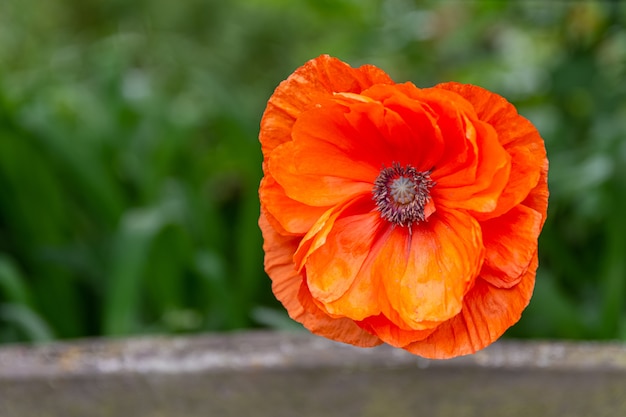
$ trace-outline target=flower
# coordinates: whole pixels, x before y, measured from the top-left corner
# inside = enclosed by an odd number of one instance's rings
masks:
[[[477,86],[452,82],[421,89],[411,83],[395,84],[384,71],[368,64],[356,69],[325,54],[304,64],[277,87],[267,104],[260,127],[264,177],[259,188],[261,211],[259,223],[264,239],[265,269],[272,281],[272,290],[292,318],[317,335],[359,346],[374,346],[383,342],[427,358],[446,358],[473,353],[492,343],[519,319],[532,294],[537,266],[537,240],[546,217],[548,196],[547,181],[548,162],[543,141],[533,125],[502,97]]]

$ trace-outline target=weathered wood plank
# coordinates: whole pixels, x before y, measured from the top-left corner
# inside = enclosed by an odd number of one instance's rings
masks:
[[[0,349],[0,416],[34,417],[101,416],[273,416],[395,416],[527,416],[610,417],[626,415],[626,346],[618,344],[523,342],[500,342],[474,355],[447,361],[428,361],[385,346],[372,349],[358,349],[309,335],[259,332],[182,338],[159,338],[81,341],[32,347],[11,346]]]

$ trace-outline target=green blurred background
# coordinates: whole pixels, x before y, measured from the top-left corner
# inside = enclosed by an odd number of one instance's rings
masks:
[[[258,209],[257,188],[262,173],[258,125],[265,103],[278,83],[307,60],[326,52],[356,66],[366,63],[378,65],[399,82],[410,80],[423,87],[450,80],[477,84],[508,97],[537,126],[545,139],[551,164],[549,217],[540,241],[540,265],[535,295],[521,322],[507,333],[514,337],[626,339],[626,2],[332,0],[151,0],[1,0],[0,5],[0,342],[36,341],[87,336],[224,331],[257,327],[296,328],[273,298],[262,264],[261,236],[257,226]]]

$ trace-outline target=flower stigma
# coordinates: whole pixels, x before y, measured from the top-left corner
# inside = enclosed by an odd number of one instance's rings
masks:
[[[415,223],[426,221],[425,208],[430,199],[430,190],[436,183],[430,179],[430,171],[422,172],[409,165],[403,167],[395,161],[390,167],[383,168],[374,183],[372,194],[378,210],[382,218],[396,225],[409,227]]]
[[[390,193],[393,200],[399,203],[404,205],[408,204],[413,201],[415,196],[417,192],[416,190],[415,183],[410,179],[404,176],[400,176],[392,181],[390,187]]]

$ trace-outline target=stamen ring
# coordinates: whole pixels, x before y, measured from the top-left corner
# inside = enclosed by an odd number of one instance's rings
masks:
[[[372,192],[374,200],[382,218],[397,225],[410,227],[412,224],[422,222],[426,220],[424,211],[427,204],[430,200],[430,190],[437,184],[429,178],[432,170],[424,172],[418,171],[410,165],[403,167],[395,161],[390,167],[383,168],[375,181]]]

